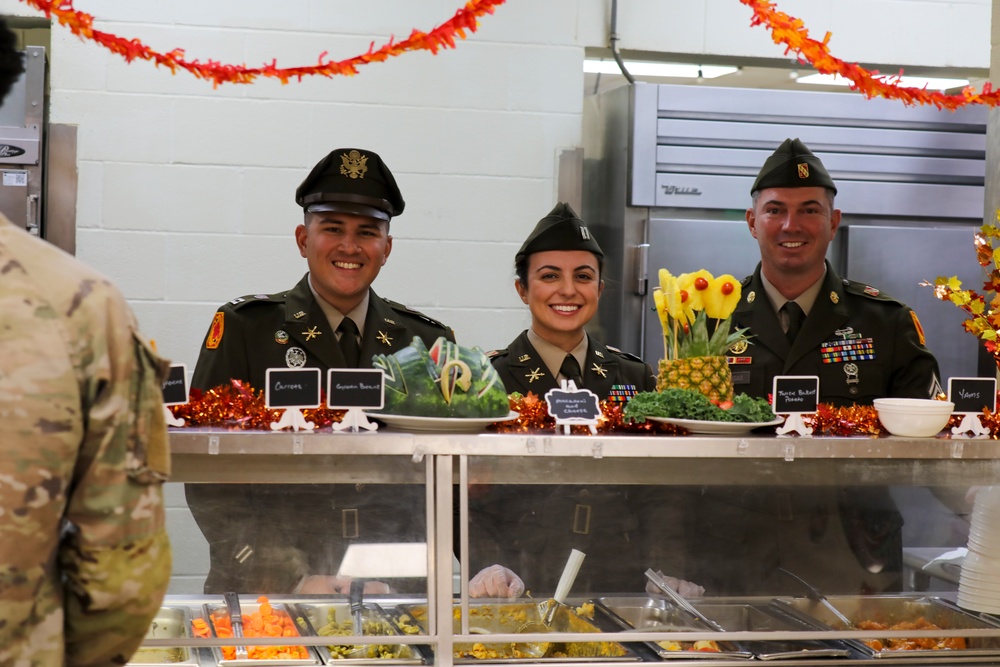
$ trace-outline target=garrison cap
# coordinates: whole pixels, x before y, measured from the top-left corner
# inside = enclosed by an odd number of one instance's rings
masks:
[[[789,139],[785,140],[765,162],[758,175],[751,189],[751,194],[769,188],[820,187],[828,188],[836,195],[837,189],[832,179],[820,159],[812,153],[808,147],[797,138]]]
[[[603,259],[603,251],[584,223],[567,203],[559,202],[549,214],[542,218],[520,248],[515,257],[516,263],[531,253],[553,250],[583,250],[592,252]]]
[[[342,148],[331,152],[317,164],[296,190],[296,202],[308,212],[338,211],[387,220],[402,213],[405,205],[392,173],[377,153],[362,149]]]

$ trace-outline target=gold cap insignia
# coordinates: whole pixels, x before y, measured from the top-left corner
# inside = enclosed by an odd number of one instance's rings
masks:
[[[341,155],[342,163],[340,167],[340,173],[353,179],[363,179],[367,170],[367,164],[368,157],[363,155],[358,150],[351,150],[349,153]]]
[[[831,291],[830,295],[830,299],[833,304],[838,304],[839,302],[839,296],[836,291]]]
[[[755,292],[754,291],[750,291],[747,296],[747,303],[750,304],[754,303],[756,296]]]
[[[805,179],[809,178],[809,167],[808,163],[798,163],[797,168],[798,174],[800,179]]]

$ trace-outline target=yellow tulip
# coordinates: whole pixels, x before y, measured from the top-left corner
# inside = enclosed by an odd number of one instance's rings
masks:
[[[658,277],[661,290],[665,293],[668,291],[668,285],[670,284],[670,280],[674,279],[674,277],[667,269],[661,268],[658,273]]]
[[[726,274],[718,277],[713,280],[704,295],[705,311],[707,316],[716,319],[727,319],[735,309],[741,299],[741,284],[733,275]]]
[[[680,288],[688,293],[690,300],[690,305],[693,310],[699,311],[704,309],[704,297],[713,279],[712,274],[706,270],[702,269],[692,273],[687,273],[683,274],[677,278]]]
[[[695,317],[694,312],[690,304],[690,296],[686,291],[681,289],[677,279],[668,273],[667,283],[663,290],[664,300],[668,314],[675,320],[684,325],[692,323]]]
[[[661,288],[658,286],[654,289],[653,296],[655,305],[662,327],[666,333],[669,329],[669,318],[664,294]]]

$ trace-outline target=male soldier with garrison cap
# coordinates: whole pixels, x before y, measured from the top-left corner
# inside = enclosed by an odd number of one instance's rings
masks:
[[[310,270],[295,287],[284,292],[241,296],[220,307],[205,338],[191,385],[205,391],[236,379],[263,390],[267,368],[321,368],[324,379],[328,368],[370,367],[374,354],[391,354],[407,346],[418,335],[429,349],[439,336],[454,341],[452,329],[411,309],[378,296],[371,287],[391,252],[390,220],[404,211],[404,202],[390,169],[376,153],[365,149],[344,148],[333,151],[316,165],[295,192],[295,202],[304,209],[304,220],[295,230],[296,243]],[[423,489],[416,484],[403,488],[385,485],[188,485],[186,491],[190,507],[211,548],[211,569],[205,587],[206,592],[289,593],[295,588],[305,592],[336,592],[347,583],[332,578],[350,542],[424,541]]]
[[[747,225],[760,248],[761,261],[752,275],[743,281],[742,298],[732,317],[733,328],[747,328],[751,344],[730,351],[735,391],[767,398],[776,375],[807,375],[820,377],[820,402],[838,406],[869,405],[878,397],[930,398],[939,390],[937,361],[925,345],[922,331],[914,311],[874,287],[841,278],[824,257],[841,221],[841,212],[833,206],[837,188],[822,162],[798,139],[786,139],[765,162],[751,189],[752,205],[746,212]],[[898,590],[901,585],[901,518],[885,487],[771,487],[766,488],[702,489],[690,518],[689,559],[698,569],[686,573],[713,594],[802,594],[802,586],[778,570],[778,566],[797,573],[828,594]]]

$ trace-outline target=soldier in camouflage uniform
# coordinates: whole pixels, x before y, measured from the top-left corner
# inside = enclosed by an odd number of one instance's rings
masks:
[[[0,215],[0,441],[3,453],[0,459],[0,664],[30,667],[124,665],[140,644],[164,596],[171,572],[171,553],[165,528],[162,490],[170,465],[161,389],[167,366],[140,337],[132,314],[119,291],[104,278],[56,248],[30,235]],[[0,61],[13,50],[13,35],[0,24]]]

